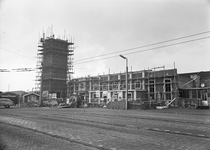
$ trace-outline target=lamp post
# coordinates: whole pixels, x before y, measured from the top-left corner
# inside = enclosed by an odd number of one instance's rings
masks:
[[[128,108],[128,60],[125,56],[121,55],[118,55],[121,57],[126,60],[126,92],[125,99],[126,97],[125,104],[125,110],[129,109]]]

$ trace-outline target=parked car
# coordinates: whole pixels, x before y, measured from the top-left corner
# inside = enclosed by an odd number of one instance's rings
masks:
[[[0,106],[4,106],[6,108],[11,108],[9,107],[14,105],[13,101],[7,98],[0,98]]]

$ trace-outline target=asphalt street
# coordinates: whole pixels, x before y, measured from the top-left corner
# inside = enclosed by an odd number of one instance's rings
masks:
[[[97,108],[78,109],[74,108],[57,109],[57,108],[14,108],[8,109],[0,108],[0,148],[5,150],[10,149],[29,149],[33,150],[44,149],[66,150],[67,149],[96,149],[119,150],[153,150],[151,149],[160,150],[178,150],[206,150],[210,149],[210,110],[182,109],[147,110],[116,110]]]

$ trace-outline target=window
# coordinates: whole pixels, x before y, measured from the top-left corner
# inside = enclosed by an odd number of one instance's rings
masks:
[[[92,93],[92,98],[96,98],[96,94],[94,93]]]
[[[109,89],[107,88],[107,84],[105,83],[102,84],[102,89],[105,90]]]
[[[150,80],[149,82],[150,84],[154,84],[154,80]]]
[[[172,92],[171,94],[172,90],[171,85],[171,79],[165,79],[165,93],[166,91],[165,96],[166,100],[171,100],[172,96]]]
[[[166,92],[171,92],[171,85],[169,84],[164,85],[166,86]]]
[[[166,93],[166,100],[171,100],[171,93]]]
[[[171,92],[171,80],[169,79],[165,79],[165,92]]]
[[[141,89],[141,81],[136,81],[135,84],[135,88],[137,89]]]
[[[112,88],[116,90],[117,88],[118,90],[118,86],[117,82],[114,82],[112,86],[114,87]]]
[[[154,94],[150,94],[150,100],[154,100],[155,99]]]
[[[82,83],[79,84],[80,89],[84,89],[84,84]]]
[[[127,83],[123,82],[121,84],[121,89],[126,89],[126,84]]]
[[[149,92],[154,93],[154,85],[150,85],[149,88]]]
[[[93,86],[93,90],[99,90],[99,86],[96,82]]]
[[[154,80],[150,80],[149,83],[149,92],[154,93],[155,91],[155,84],[154,86],[155,82]]]

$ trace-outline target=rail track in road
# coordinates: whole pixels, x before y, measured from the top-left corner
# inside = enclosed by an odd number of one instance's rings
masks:
[[[121,120],[121,119],[125,120],[129,122],[131,119],[138,120],[144,120],[164,122],[171,123],[180,123],[193,126],[202,125],[202,127],[205,127],[210,129],[210,125],[209,123],[190,121],[180,120],[176,120],[163,118],[159,118],[140,116],[120,116],[103,114],[99,114],[87,113],[89,114],[81,113],[72,114],[69,116],[56,114],[32,113],[34,115],[32,116],[17,114],[9,114],[12,115],[26,118],[35,118],[40,120],[57,121],[65,123],[69,123],[73,124],[84,125],[86,126],[100,128],[108,130],[112,130],[116,131],[117,129],[112,127],[117,127],[124,128],[128,130],[131,128],[134,129],[141,130],[145,130],[153,132],[157,132],[171,134],[179,134],[179,135],[195,137],[202,138],[210,138],[210,135],[204,134],[194,134],[190,132],[183,132],[175,130],[161,129],[162,128],[152,127],[144,127],[136,125],[130,124],[124,124],[113,122],[104,121],[100,121],[96,120],[100,117],[101,118],[111,119],[113,120],[117,119]],[[86,117],[91,117],[91,119],[87,119]],[[81,114],[82,116],[84,118],[81,118]],[[92,118],[94,117],[95,119]],[[126,131],[129,132],[131,131]]]
[[[38,136],[42,137],[41,136],[41,135],[46,137],[47,136],[52,138],[50,139],[55,138],[59,140],[62,140],[72,143],[77,144],[77,146],[73,146],[80,149],[89,150],[111,150],[109,149],[95,145],[90,144],[75,140],[61,136],[55,135],[40,131],[31,128],[27,128],[25,127],[12,124],[10,124],[3,122],[0,121],[1,125],[0,127],[5,124],[7,127],[8,128],[5,134],[13,134],[15,133],[10,133],[8,132],[12,132],[11,127],[9,128],[9,126],[16,128],[17,131],[15,132],[20,131],[18,129],[22,130],[19,134],[14,136],[17,136],[21,134],[22,134],[21,138],[23,139],[23,137],[25,138],[29,138],[28,134],[25,133],[30,132],[32,132],[36,134],[42,134]],[[8,140],[4,136],[4,141],[8,141],[10,140],[10,143],[8,142],[5,144],[6,143],[1,141],[3,141],[3,139],[1,139],[0,148],[2,150],[17,148],[16,149],[18,148],[13,146],[15,145],[11,143],[15,142],[14,141],[10,139]],[[24,141],[24,142],[26,146],[24,146],[20,149],[23,150],[24,148],[28,149],[29,144],[27,142],[28,139]],[[53,145],[55,149],[55,143],[54,142],[50,149],[53,149]],[[64,149],[62,148],[66,149],[66,147],[62,147],[63,145],[59,148]],[[40,139],[36,139],[32,138],[36,141]],[[34,140],[33,142],[35,145],[35,143],[37,144]],[[60,145],[60,141],[59,141],[58,145]],[[42,147],[41,149],[47,149]],[[34,149],[35,148],[31,148],[30,146],[30,149]],[[72,149],[73,145],[72,147],[69,149]],[[10,135],[13,136],[15,135]],[[2,128],[1,130],[3,130]],[[4,133],[0,133],[2,134]],[[17,138],[19,138],[18,136]],[[21,142],[20,144],[22,144]],[[82,148],[81,146],[82,144]]]
[[[111,119],[128,119],[133,119],[137,120],[139,119],[146,120],[159,121],[181,123],[190,124],[199,125],[210,126],[210,121],[209,122],[209,123],[204,122],[200,121],[195,121],[183,119],[166,118],[160,117],[154,116],[156,117],[146,116],[135,116],[117,115],[99,114],[94,113],[90,113],[86,114],[85,112],[77,112],[72,114],[68,113],[69,114],[64,114],[48,113],[50,114],[45,113],[41,113],[27,112],[28,114],[41,116],[41,115],[46,116],[50,116],[62,118],[76,119],[68,116],[81,116],[90,117],[94,117],[98,119],[100,117]],[[194,115],[198,115],[203,116],[204,114],[191,114]],[[205,115],[209,117],[209,119],[210,119],[210,115],[205,114]],[[21,112],[24,113],[25,116],[25,112]]]
[[[91,113],[87,114],[83,113],[83,115],[88,116],[92,116],[92,117],[96,116],[98,119],[98,117],[102,117],[102,116],[106,118],[115,119],[121,118],[126,119],[136,119],[151,120],[158,121],[173,122],[183,123],[190,124],[203,125],[210,126],[210,123],[201,122],[193,121],[189,121],[188,119],[188,121],[180,119],[177,119],[175,120],[171,118],[170,119],[168,118],[169,119],[159,117],[139,116],[124,116],[126,115],[122,116],[124,115],[119,116],[121,115],[115,116],[117,115],[112,116],[114,115],[101,114],[97,114]],[[61,115],[58,117],[65,117],[65,115]],[[52,115],[56,115],[58,114],[54,114]],[[80,114],[82,114],[81,112]]]
[[[102,149],[132,149],[139,150],[138,146],[142,146],[146,149],[184,149],[183,146],[187,149],[195,149],[195,150],[209,147],[210,135],[203,132],[206,131],[209,133],[210,125],[208,121],[198,122],[194,121],[198,118],[185,120],[184,119],[187,115],[180,118],[167,115],[159,117],[157,114],[151,115],[148,113],[133,115],[133,111],[126,114],[121,114],[126,111],[114,111],[110,112],[106,110],[103,112],[98,112],[101,110],[95,110],[91,109],[85,113],[80,109],[65,109],[61,110],[53,109],[21,109],[0,111],[0,121],[33,131],[34,132],[38,132],[59,139],[94,147],[91,148]],[[195,129],[197,132],[189,132]],[[196,146],[196,142],[199,142]]]

